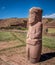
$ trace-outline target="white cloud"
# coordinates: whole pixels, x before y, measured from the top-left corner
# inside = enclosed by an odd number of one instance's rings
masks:
[[[43,18],[55,18],[55,13],[52,14],[43,16]]]

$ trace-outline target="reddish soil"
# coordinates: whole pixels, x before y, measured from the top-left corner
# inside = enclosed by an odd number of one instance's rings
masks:
[[[42,56],[41,56],[41,59],[40,62],[36,63],[36,64],[31,64],[29,61],[28,62],[26,57],[26,51],[25,51],[25,47],[19,47],[19,48],[17,47],[16,48],[10,48],[10,49],[2,50],[0,49],[0,65],[55,65],[55,50],[50,49],[45,47],[43,47],[43,49],[42,49]],[[5,49],[3,48],[4,46],[3,45],[0,45],[0,47],[3,46],[2,49]],[[11,44],[11,47],[13,47],[12,44]],[[6,45],[5,45],[5,48],[7,48]],[[8,45],[8,47],[10,46]],[[3,44],[3,43],[0,43]],[[8,42],[9,43],[9,42]],[[10,43],[11,43],[11,42]],[[17,43],[17,42],[16,42]],[[5,43],[4,43],[5,44]]]

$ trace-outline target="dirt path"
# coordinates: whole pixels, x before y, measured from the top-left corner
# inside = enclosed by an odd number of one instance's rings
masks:
[[[51,49],[44,47],[43,46],[42,52],[41,61],[35,64],[31,64],[28,60],[27,62],[26,56],[25,47],[23,47],[25,46],[21,47],[17,48],[19,47],[12,48],[5,50],[0,51],[0,65],[55,65],[55,50],[51,50]],[[1,46],[0,44],[0,48],[3,48]],[[3,46],[3,45],[2,44],[2,46]],[[6,46],[6,45],[5,44],[5,46]],[[12,46],[12,45],[11,44],[11,46]]]
[[[8,48],[15,47],[21,45],[22,43],[19,44],[19,41],[17,40],[13,41],[8,41],[10,42],[6,41],[3,42],[2,40],[0,43],[0,50],[7,49]]]

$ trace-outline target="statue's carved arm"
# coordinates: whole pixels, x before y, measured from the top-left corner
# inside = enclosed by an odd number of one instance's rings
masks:
[[[41,31],[37,32],[35,34],[31,34],[31,38],[34,39],[38,38],[40,35]]]

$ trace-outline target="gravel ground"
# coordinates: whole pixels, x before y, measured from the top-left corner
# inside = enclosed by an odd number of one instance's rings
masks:
[[[28,61],[27,60],[26,56],[25,47],[20,47],[18,48],[13,48],[5,50],[0,51],[0,65],[55,65],[55,50],[54,50],[44,47],[42,49],[41,59],[40,62],[36,63],[37,64],[32,64]]]

